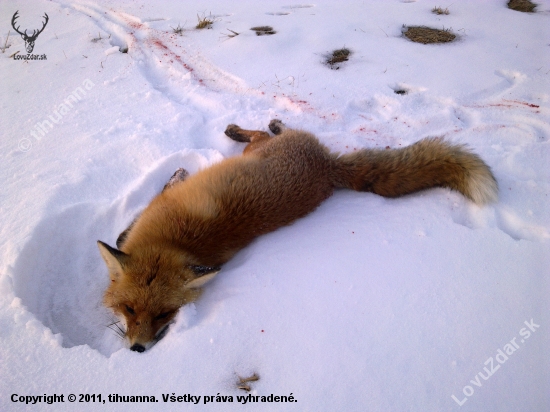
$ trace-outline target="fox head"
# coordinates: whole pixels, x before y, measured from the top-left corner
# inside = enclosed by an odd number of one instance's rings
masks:
[[[111,282],[105,293],[103,301],[104,305],[112,309],[124,326],[122,330],[132,351],[143,352],[151,347],[164,336],[180,307],[197,299],[201,292],[200,288],[215,276],[219,271],[220,267],[208,267],[189,264],[186,257],[179,252],[163,249],[157,251],[153,248],[143,249],[136,253],[127,254],[98,240],[99,251],[107,266]]]

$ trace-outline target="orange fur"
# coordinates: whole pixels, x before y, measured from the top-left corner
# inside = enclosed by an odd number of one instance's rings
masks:
[[[200,287],[216,273],[219,268],[256,237],[274,230],[310,213],[339,187],[371,192],[393,197],[436,186],[445,186],[460,192],[479,204],[495,200],[497,192],[496,182],[487,165],[477,156],[462,146],[453,145],[440,139],[426,139],[406,148],[394,150],[365,150],[341,156],[331,153],[308,132],[287,129],[278,121],[272,121],[269,128],[279,136],[271,137],[265,132],[244,130],[234,125],[227,126],[226,134],[233,139],[248,143],[242,156],[227,159],[165,188],[119,238],[118,251],[99,241],[100,251],[109,269],[111,282],[105,294],[104,303],[126,322],[126,334],[132,350],[144,351],[160,338],[180,307],[195,300],[200,294]]]

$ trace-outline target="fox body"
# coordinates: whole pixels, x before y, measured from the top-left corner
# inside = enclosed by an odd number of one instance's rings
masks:
[[[338,188],[368,191],[389,197],[395,197],[432,187],[447,187],[458,191],[476,203],[482,204],[497,200],[497,184],[488,166],[477,156],[461,145],[454,145],[437,138],[425,139],[405,148],[390,150],[365,150],[343,155],[332,153],[311,134],[303,131],[288,129],[277,119],[268,125],[276,137],[271,137],[267,132],[245,130],[233,125],[227,126],[226,135],[237,141],[249,143],[241,156],[230,158],[190,176],[181,171],[119,237],[116,249],[98,241],[100,252],[108,267],[111,282],[105,293],[104,302],[124,323],[124,333],[132,350],[143,352],[161,339],[180,307],[197,299],[201,289],[237,252],[259,236],[291,223],[311,212]]]

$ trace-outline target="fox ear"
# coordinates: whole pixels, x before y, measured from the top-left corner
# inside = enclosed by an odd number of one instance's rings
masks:
[[[184,285],[184,289],[195,289],[199,288],[203,286],[214,278],[221,269],[220,267],[211,267],[191,265],[190,267],[193,271],[198,277],[195,279],[190,281]]]
[[[107,266],[112,280],[118,280],[121,275],[122,275],[123,271],[122,267],[125,261],[129,256],[122,252],[117,249],[111,247],[105,243],[101,241],[97,241],[100,253],[105,262]]]

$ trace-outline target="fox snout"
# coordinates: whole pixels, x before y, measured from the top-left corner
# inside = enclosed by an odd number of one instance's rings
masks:
[[[141,343],[137,341],[132,344],[132,342],[130,339],[130,350],[135,351],[141,353],[148,349],[160,340],[165,336],[169,328],[171,321],[158,330],[158,331],[151,340],[145,343]]]
[[[135,351],[141,353],[145,351],[146,349],[143,345],[136,343],[130,347],[130,350]]]
[[[140,353],[144,352],[149,349],[153,346],[165,336],[173,320],[171,320],[163,326],[156,331],[151,337],[144,336],[139,336],[136,338],[132,338],[132,336],[127,334],[127,338],[129,343],[129,349]]]
[[[162,339],[168,330],[169,326],[173,319],[169,319],[165,324],[159,324],[158,320],[153,319],[151,320],[143,320],[134,320],[132,324],[127,324],[126,334],[125,335],[128,341],[130,350],[138,352],[144,352],[151,347],[161,339]],[[172,318],[173,314],[169,317]]]
[[[128,290],[118,291],[113,287],[117,284],[113,282],[105,297],[104,302],[110,305],[114,313],[119,319],[120,327],[117,328],[120,336],[125,338],[128,346],[132,351],[143,352],[149,349],[164,337],[170,325],[174,320],[179,310],[179,305],[167,306],[159,306],[159,303],[150,305],[151,299],[147,293],[149,289],[139,289],[134,292],[139,296],[138,300],[129,298]]]

